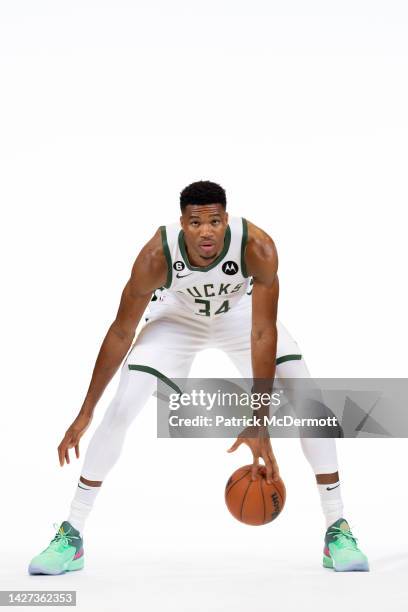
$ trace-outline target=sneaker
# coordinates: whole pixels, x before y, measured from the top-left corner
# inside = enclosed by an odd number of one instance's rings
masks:
[[[334,569],[336,571],[369,571],[368,558],[357,548],[357,538],[354,537],[347,522],[344,518],[340,518],[327,529],[325,537],[325,544],[323,554],[323,567]]]
[[[67,521],[63,521],[59,529],[57,523],[54,523],[54,528],[58,529],[57,533],[47,548],[38,555],[33,558],[28,568],[29,574],[44,574],[55,575],[64,573],[68,571],[78,570],[84,568],[84,558],[83,539],[78,531]]]

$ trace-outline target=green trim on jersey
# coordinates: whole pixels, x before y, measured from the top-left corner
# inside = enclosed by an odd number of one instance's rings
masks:
[[[178,238],[178,242],[180,251],[184,261],[188,269],[195,271],[205,272],[210,270],[220,263],[220,262],[225,256],[228,251],[230,245],[231,239],[231,230],[229,225],[228,225],[225,233],[223,249],[216,259],[212,263],[207,266],[203,267],[197,266],[193,266],[190,264],[186,250],[184,238],[184,231],[180,230]]]
[[[170,251],[168,246],[167,235],[165,226],[160,226],[161,237],[163,248],[164,254],[166,258],[168,268],[167,273],[167,277],[166,284],[163,286],[166,288],[170,288],[172,281],[172,263]]]
[[[246,278],[248,277],[247,268],[246,269],[245,258],[245,251],[247,243],[248,237],[248,228],[247,221],[243,216],[242,218],[242,231],[241,254],[241,269],[242,275]]]
[[[302,356],[301,354],[289,354],[280,357],[276,359],[276,365],[278,365],[284,362],[291,360],[299,360],[303,357]]]
[[[177,392],[181,394],[182,392],[181,390],[174,382],[159,371],[153,368],[148,366],[140,365],[128,364],[129,370],[133,370],[142,371],[151,374],[155,376],[167,384]]]

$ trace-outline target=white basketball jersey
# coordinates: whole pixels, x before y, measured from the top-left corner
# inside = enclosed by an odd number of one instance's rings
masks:
[[[165,286],[157,290],[153,299],[166,300],[166,293],[173,303],[177,302],[197,315],[210,317],[222,315],[234,307],[244,295],[251,293],[250,286],[252,279],[247,274],[244,257],[248,234],[246,218],[238,217],[230,217],[225,234],[224,245],[220,253],[212,263],[205,267],[193,266],[189,261],[184,239],[184,233],[179,223],[175,223],[160,227],[164,253],[167,261],[168,269],[167,280]]]

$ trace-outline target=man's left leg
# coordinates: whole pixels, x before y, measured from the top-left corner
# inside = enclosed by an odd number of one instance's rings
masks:
[[[335,438],[304,438],[300,437],[300,441],[303,452],[314,472],[326,525],[326,529],[323,559],[323,565],[339,571],[349,571],[353,570],[368,571],[368,562],[366,557],[358,548],[354,537],[347,522],[344,518]],[[299,396],[299,390],[298,379],[308,379],[312,382],[310,375],[298,345],[283,325],[278,320],[278,342],[275,378],[285,379],[285,392],[289,401],[295,406]],[[243,350],[242,346],[237,346],[236,341],[226,351],[244,378],[252,378],[252,362],[250,349]],[[323,404],[323,399],[320,391],[314,383],[314,390]],[[243,325],[245,317],[241,318],[241,331]]]
[[[343,506],[339,476],[337,452],[335,438],[300,437],[300,442],[303,453],[314,473],[320,498],[321,505],[326,524],[326,529],[343,516]],[[281,380],[288,400],[296,411],[303,398],[305,386],[304,379],[310,380],[313,393],[313,398],[323,404],[323,398],[321,392],[312,380],[308,369],[297,344],[293,346],[288,346],[288,331],[280,325],[280,337],[284,340],[282,348],[278,346],[275,378]]]
[[[326,523],[326,529],[323,554],[323,566],[338,571],[369,571],[368,558],[358,549],[357,540],[353,535],[349,525],[344,517],[335,438],[329,438],[299,437],[304,455],[314,471],[321,504]],[[284,381],[285,394],[296,411],[304,398],[305,379],[310,379],[314,399],[318,399],[319,405],[324,406],[321,390],[314,384],[301,353],[287,353],[283,355],[277,352],[276,378]]]

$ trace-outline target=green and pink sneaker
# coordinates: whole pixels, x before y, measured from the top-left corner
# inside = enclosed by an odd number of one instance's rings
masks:
[[[55,575],[64,573],[68,571],[78,570],[84,568],[84,556],[83,539],[78,531],[67,521],[63,521],[59,529],[57,523],[54,523],[54,528],[58,529],[57,533],[47,548],[38,555],[33,558],[28,568],[29,574],[44,574]]]
[[[344,518],[340,518],[327,529],[325,537],[325,544],[323,554],[323,567],[334,569],[336,571],[369,571],[368,558],[357,548],[357,538],[354,537],[347,522]]]

